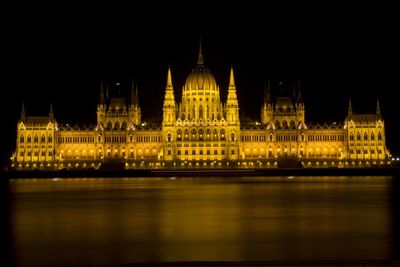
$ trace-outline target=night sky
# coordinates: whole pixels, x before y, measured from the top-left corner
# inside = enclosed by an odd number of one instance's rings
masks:
[[[273,96],[281,91],[277,84],[282,81],[286,91],[291,92],[292,83],[300,79],[306,108],[306,122],[323,122],[344,121],[350,97],[354,113],[375,113],[376,99],[380,100],[382,114],[386,124],[388,146],[394,156],[400,152],[400,120],[398,113],[399,70],[398,16],[394,12],[396,8],[388,6],[302,6],[288,7],[236,6],[228,8],[205,3],[197,7],[184,6],[182,11],[153,3],[156,7],[116,7],[102,6],[80,7],[26,7],[10,7],[2,36],[3,53],[2,106],[3,121],[1,147],[1,161],[7,160],[15,146],[15,131],[23,100],[28,115],[37,116],[46,115],[52,101],[56,118],[60,123],[81,124],[96,123],[96,106],[98,101],[101,78],[109,83],[111,94],[118,95],[118,88],[114,85],[119,82],[121,95],[129,95],[131,79],[135,78],[138,88],[143,120],[161,121],[162,105],[168,64],[171,66],[175,96],[179,101],[184,82],[196,62],[200,34],[202,39],[205,64],[211,70],[221,89],[221,98],[225,102],[230,66],[234,67],[239,100],[240,117],[259,120],[265,82],[269,78],[273,86]]]

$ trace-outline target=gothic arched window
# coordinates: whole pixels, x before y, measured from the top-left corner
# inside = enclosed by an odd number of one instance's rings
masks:
[[[29,142],[33,141],[31,140],[31,136],[28,136],[27,138],[27,142],[31,143]]]
[[[48,137],[48,142],[52,142],[52,136],[50,134]]]
[[[24,136],[22,134],[20,137],[20,142],[23,143],[24,141]]]
[[[382,135],[380,131],[378,134],[378,140],[382,140]]]
[[[367,140],[368,138],[368,136],[366,132],[364,134],[364,140]]]
[[[44,143],[45,141],[45,136],[43,134],[41,137],[41,142]]]
[[[374,133],[371,133],[371,140],[374,140]]]
[[[170,142],[172,141],[172,136],[169,132],[167,136],[167,141]]]
[[[361,136],[360,133],[357,133],[357,140],[361,140]]]
[[[231,133],[231,139],[230,137],[231,141],[233,141],[235,140],[235,136],[234,133]]]
[[[37,134],[34,138],[34,142],[37,143],[38,142],[38,138]]]

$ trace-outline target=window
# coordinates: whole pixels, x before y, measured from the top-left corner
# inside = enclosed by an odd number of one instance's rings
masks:
[[[357,140],[361,140],[361,136],[360,133],[357,133]]]
[[[194,150],[192,150],[192,155],[195,155],[196,153],[196,151]]]
[[[350,135],[350,140],[353,141],[354,140],[354,136],[352,132]]]
[[[382,140],[382,135],[380,131],[378,134],[378,140]]]
[[[218,153],[218,151],[216,150],[214,150],[214,155],[217,155]]]
[[[170,133],[168,133],[167,137],[167,141],[170,142],[172,141],[172,137]]]
[[[366,132],[364,134],[364,140],[367,140],[368,138],[368,136]]]
[[[28,136],[27,138],[27,142],[31,142],[32,140],[31,141],[31,136]]]
[[[179,155],[181,155],[181,150],[178,150],[177,153]]]
[[[235,154],[235,150],[231,150],[231,154],[234,155]]]
[[[168,155],[171,155],[171,150],[168,150]]]
[[[42,143],[45,142],[45,136],[43,134],[41,137],[41,141]]]
[[[210,150],[207,150],[207,155],[210,155]]]
[[[225,155],[225,150],[221,150],[221,155]]]
[[[22,134],[20,137],[20,142],[23,143],[24,141],[24,136]]]
[[[234,133],[231,133],[231,141],[235,141],[235,137]]]
[[[24,156],[24,152],[20,152],[20,155],[21,157]]]
[[[45,151],[42,151],[41,154],[41,156],[45,156]]]
[[[34,142],[37,143],[38,142],[38,138],[37,134],[34,138]]]
[[[371,140],[374,140],[374,133],[371,133]]]

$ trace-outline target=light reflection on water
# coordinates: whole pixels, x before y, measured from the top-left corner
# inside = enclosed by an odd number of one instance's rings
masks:
[[[178,178],[116,178],[37,179],[15,180],[10,182],[13,254],[17,263],[23,266],[37,266],[129,263],[155,261],[265,261],[288,260],[365,260],[388,259],[392,256],[390,191],[392,177],[307,177],[223,178]]]

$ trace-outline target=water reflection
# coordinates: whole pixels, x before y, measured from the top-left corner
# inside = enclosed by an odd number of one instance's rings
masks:
[[[396,258],[395,251],[399,244],[393,236],[394,232],[393,211],[397,209],[391,197],[393,193],[393,177],[300,177],[236,178],[191,178],[89,179],[25,180],[11,181],[9,186],[12,202],[10,209],[12,221],[12,250],[16,263],[22,266],[37,266],[99,264],[120,264],[136,262],[161,261],[264,261],[287,260],[371,260]]]

